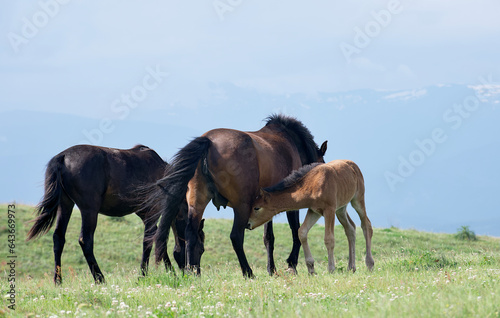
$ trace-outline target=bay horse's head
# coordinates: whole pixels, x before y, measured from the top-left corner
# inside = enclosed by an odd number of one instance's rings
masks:
[[[205,250],[204,247],[205,235],[203,230],[204,224],[205,219],[201,219],[200,223],[197,231],[194,231],[192,224],[188,224],[186,228],[186,250],[187,258],[188,270],[193,271],[196,275],[200,275],[200,263],[201,257]]]

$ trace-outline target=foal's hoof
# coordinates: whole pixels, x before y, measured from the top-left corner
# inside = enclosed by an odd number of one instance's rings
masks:
[[[296,269],[297,268],[289,267],[288,267],[286,271],[288,274],[297,275],[298,273]]]
[[[366,259],[366,261],[365,262],[369,270],[372,271],[374,267],[374,260],[372,259]]]

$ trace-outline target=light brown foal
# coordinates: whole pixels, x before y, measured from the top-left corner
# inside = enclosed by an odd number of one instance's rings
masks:
[[[346,207],[349,201],[359,215],[366,243],[366,256],[365,263],[370,270],[374,267],[374,262],[371,251],[371,240],[373,233],[371,223],[366,214],[364,195],[365,191],[363,176],[359,168],[354,162],[347,160],[335,160],[325,164],[312,164],[295,171],[281,182],[275,186],[261,190],[254,203],[254,207],[249,219],[247,229],[253,229],[271,220],[273,216],[283,211],[308,208],[308,212],[302,225],[299,230],[299,237],[303,247],[307,267],[310,274],[314,274],[314,261],[307,240],[307,233],[322,215],[325,219],[325,233],[324,240],[328,255],[328,270],[333,273],[335,266],[333,251],[335,243],[334,232],[335,214],[343,226],[348,239],[349,249],[349,261],[348,270],[355,271],[355,238],[356,232],[354,223],[346,212]]]

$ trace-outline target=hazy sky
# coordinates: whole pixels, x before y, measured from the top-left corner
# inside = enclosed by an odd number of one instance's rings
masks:
[[[477,83],[478,76],[500,73],[500,23],[498,17],[500,2],[496,1],[335,1],[262,1],[226,0],[186,2],[180,1],[114,1],[42,0],[38,2],[3,2],[0,6],[0,84],[0,109],[36,109],[98,117],[108,114],[113,99],[141,83],[150,66],[170,75],[162,84],[161,103],[150,103],[143,107],[197,107],[197,101],[206,95],[210,83],[226,82],[274,93],[308,93],[344,91],[364,88],[379,89],[415,88],[442,83]]]

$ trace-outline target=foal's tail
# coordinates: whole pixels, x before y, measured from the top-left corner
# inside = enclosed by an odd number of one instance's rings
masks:
[[[166,251],[166,245],[172,221],[176,218],[182,203],[186,196],[188,183],[193,177],[199,163],[206,155],[212,142],[207,137],[197,137],[190,142],[175,155],[170,165],[167,169],[165,176],[156,183],[157,189],[151,193],[148,199],[152,202],[157,201],[160,195],[163,204],[163,208],[155,213],[161,213],[161,218],[155,235],[153,239],[155,243],[155,257],[157,263],[164,259]]]
[[[32,221],[35,223],[29,231],[27,235],[27,241],[47,233],[52,226],[57,215],[58,208],[62,192],[61,173],[60,171],[64,160],[64,155],[58,155],[51,159],[48,164],[45,175],[45,186],[44,184],[45,191],[43,199],[37,206],[36,211],[37,217]]]

